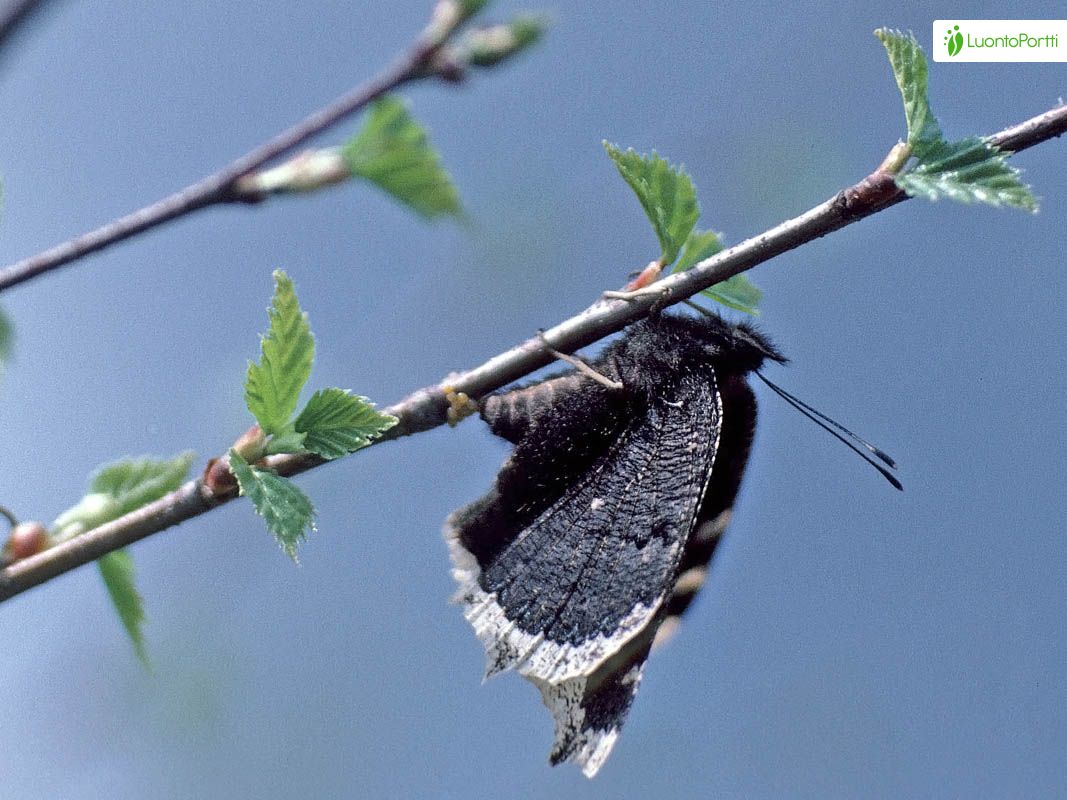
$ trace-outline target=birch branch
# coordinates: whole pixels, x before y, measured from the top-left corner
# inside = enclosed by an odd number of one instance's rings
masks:
[[[896,185],[892,174],[881,168],[809,211],[706,259],[686,272],[674,274],[637,293],[630,300],[601,298],[579,314],[468,371],[448,378],[447,387],[475,398],[502,387],[554,361],[547,348],[569,353],[618,331],[648,314],[654,305],[676,304],[719,282],[795,248],[908,199]],[[237,497],[235,488],[211,493],[200,479],[191,481],[165,497],[34,556],[18,561],[0,572],[0,602],[109,553],[210,510]],[[442,385],[424,387],[384,410],[400,421],[374,444],[431,429],[446,423],[448,405]],[[990,142],[1001,149],[1018,152],[1067,132],[1067,106],[1061,105],[990,137]],[[324,464],[319,457],[287,455],[268,458],[267,465],[288,477]]]
[[[265,199],[265,194],[250,190],[240,180],[282,155],[289,153],[313,137],[365,107],[373,101],[411,81],[434,77],[456,83],[465,77],[465,57],[471,65],[479,62],[461,46],[449,47],[453,33],[479,6],[471,0],[437,0],[431,21],[405,53],[383,71],[219,170],[164,198],[74,238],[0,269],[0,292],[163,224],[204,208],[226,203],[256,203]]]
[[[15,35],[26,21],[41,10],[44,4],[43,0],[12,0],[0,8],[0,48],[6,47],[9,43],[10,38]]]

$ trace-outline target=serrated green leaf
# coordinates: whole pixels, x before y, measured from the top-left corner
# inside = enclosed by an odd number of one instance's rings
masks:
[[[305,452],[304,443],[305,435],[291,428],[291,422],[289,427],[271,437],[267,444],[264,455],[268,455]]]
[[[295,409],[302,389],[309,377],[314,356],[314,341],[306,315],[300,308],[291,279],[281,269],[273,273],[275,289],[271,307],[268,311],[270,322],[269,332],[261,339],[261,362],[249,364],[245,385],[245,400],[248,408],[267,435],[281,431],[289,421]]]
[[[979,202],[995,206],[1012,206],[1033,212],[1037,210],[1038,203],[1029,187],[1021,181],[1019,171],[1007,163],[1007,155],[997,150],[982,139],[975,137],[955,142],[941,142],[927,151],[925,160],[896,177],[896,184],[910,195],[932,200],[946,198],[961,202]]]
[[[745,275],[739,274],[720,282],[701,292],[702,295],[730,308],[755,316],[759,314],[757,307],[762,298],[762,291],[750,281]]]
[[[699,217],[700,211],[693,183],[681,167],[674,167],[653,152],[651,156],[644,156],[630,149],[624,152],[605,140],[603,146],[624,179],[636,194],[658,238],[661,248],[660,263],[665,266],[673,263]]]
[[[57,541],[68,539],[119,517],[157,499],[178,488],[185,480],[193,458],[191,451],[169,460],[145,458],[120,460],[100,467],[91,478],[89,491],[77,504],[60,514],[52,524],[52,533]]]
[[[137,656],[146,666],[150,666],[141,626],[145,620],[142,598],[136,589],[134,579],[134,569],[132,559],[125,550],[116,550],[98,559],[97,564],[107,590],[122,623],[130,637]]]
[[[1031,211],[1037,211],[1037,202],[1029,187],[1019,179],[1020,172],[1006,163],[1007,153],[1001,152],[981,138],[974,137],[954,142],[946,141],[930,108],[927,95],[928,76],[926,59],[913,35],[879,28],[875,33],[885,46],[904,102],[908,128],[908,143],[918,163],[895,177],[898,186],[910,195],[932,200],[947,198],[962,202],[980,202],[995,206],[1012,206]]]
[[[295,426],[296,430],[305,434],[304,448],[326,459],[335,459],[366,446],[398,422],[395,417],[377,412],[367,398],[353,395],[343,389],[329,388],[315,393],[297,418]]]
[[[402,100],[387,96],[373,105],[363,129],[344,146],[342,152],[352,174],[370,181],[426,218],[461,214],[458,194],[436,151],[430,145],[426,131],[408,112]]]
[[[240,494],[249,498],[258,513],[264,520],[269,530],[289,557],[297,562],[297,546],[306,539],[308,531],[314,530],[315,512],[310,500],[295,484],[271,470],[250,465],[232,449],[229,454],[229,465],[238,483]]]
[[[903,100],[908,130],[907,142],[917,157],[922,158],[925,149],[943,139],[938,122],[929,105],[928,94],[928,71],[926,59],[913,34],[882,28],[874,32],[882,43],[887,53]]]
[[[690,269],[696,264],[722,251],[724,247],[718,234],[712,231],[701,231],[693,229],[686,240],[684,248],[673,271],[678,272]]]
[[[14,329],[7,315],[0,308],[0,362],[6,362],[10,357],[14,339]]]
[[[123,459],[101,467],[94,474],[90,483],[90,492],[105,494],[114,499],[117,517],[153,501],[178,488],[185,481],[193,459],[193,453],[185,452],[169,460],[161,460],[149,458]]]
[[[757,305],[762,298],[762,291],[748,280],[744,275],[736,275],[702,291],[701,294],[727,307],[753,315],[758,315]],[[673,271],[678,272],[690,269],[698,263],[722,251],[724,247],[718,235],[711,231],[694,230],[689,236],[684,249]]]

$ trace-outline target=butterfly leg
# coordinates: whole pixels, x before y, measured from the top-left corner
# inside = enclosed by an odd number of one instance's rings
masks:
[[[556,350],[549,345],[542,332],[537,333],[546,351],[555,358],[573,366],[576,370],[610,389],[619,390],[624,388],[621,381],[611,379],[597,371],[579,358]]]

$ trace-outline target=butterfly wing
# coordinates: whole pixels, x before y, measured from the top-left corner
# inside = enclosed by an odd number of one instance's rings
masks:
[[[715,467],[692,533],[684,548],[671,597],[666,605],[665,617],[656,634],[654,646],[658,647],[669,639],[677,629],[681,618],[688,609],[706,581],[712,559],[732,516],[733,508],[747,462],[755,429],[757,410],[755,397],[743,377],[735,374],[719,374],[718,388],[722,403],[723,416],[715,462]]]
[[[686,372],[663,387],[651,402],[636,408],[599,386],[561,398],[530,426],[487,497],[451,515],[445,527],[465,613],[487,650],[489,675],[513,667],[538,686],[557,724],[552,761],[574,760],[590,775],[596,772],[608,755],[635,694],[654,634],[663,618],[686,543],[693,529],[713,466],[723,413],[713,371]],[[562,488],[552,475],[565,475]]]

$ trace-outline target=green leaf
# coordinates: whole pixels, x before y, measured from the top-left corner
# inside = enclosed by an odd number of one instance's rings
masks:
[[[190,451],[169,460],[160,460],[148,458],[124,459],[100,467],[91,479],[89,491],[77,504],[60,514],[52,525],[52,533],[57,541],[68,539],[119,517],[157,499],[178,488],[186,478],[193,456]]]
[[[1037,200],[1027,185],[1020,180],[1019,171],[1007,163],[1007,154],[999,151],[980,138],[974,137],[956,142],[943,142],[927,151],[925,161],[895,177],[897,184],[911,196],[918,196],[933,201],[944,197],[961,202],[979,202],[995,206],[1011,206],[1034,212],[1038,207]]]
[[[343,389],[329,388],[315,393],[297,418],[295,427],[297,432],[305,433],[304,448],[326,459],[334,459],[364,447],[398,422],[396,418],[376,411],[367,398],[353,395]]]
[[[160,460],[148,458],[132,459],[123,459],[99,468],[90,481],[90,491],[109,495],[115,502],[117,512],[115,516],[120,516],[153,501],[178,488],[186,479],[193,457],[192,452],[185,452],[169,460]]]
[[[278,475],[275,471],[249,465],[239,454],[232,450],[229,454],[229,465],[238,482],[240,494],[249,497],[259,515],[263,517],[269,530],[289,557],[297,562],[297,546],[306,539],[308,531],[314,530],[315,511],[308,497],[292,482]]]
[[[473,66],[484,67],[491,67],[511,58],[535,44],[543,36],[548,24],[546,19],[537,16],[519,15],[508,24],[477,28],[468,32],[457,49],[464,54],[466,62]]]
[[[929,105],[928,96],[928,77],[927,62],[920,46],[912,34],[883,28],[874,31],[886,50],[903,100],[908,130],[907,142],[917,156],[921,158],[925,148],[942,140],[940,126]]]
[[[728,307],[754,316],[760,314],[757,307],[762,298],[762,291],[750,281],[743,274],[739,274],[718,283],[707,289],[703,290],[701,294]]]
[[[132,641],[135,652],[145,666],[150,666],[141,626],[145,620],[142,599],[136,589],[134,581],[134,569],[132,559],[125,550],[116,550],[98,559],[97,564],[108,592],[121,621]]]
[[[289,423],[284,430],[280,431],[269,439],[264,454],[267,455],[305,452],[304,441],[305,435],[293,429],[293,423]]]
[[[306,314],[301,311],[291,279],[281,269],[274,272],[275,290],[271,307],[268,311],[270,320],[269,332],[261,339],[261,362],[249,364],[245,385],[245,400],[248,408],[267,435],[281,431],[289,421],[296,407],[300,392],[309,377],[314,356],[314,339],[311,333]]]
[[[636,194],[655,231],[661,247],[660,263],[665,266],[673,263],[695,224],[700,212],[694,187],[688,175],[679,167],[673,167],[654,152],[649,156],[638,154],[632,148],[624,152],[605,140],[604,148],[622,176]]]
[[[712,231],[700,231],[694,229],[688,237],[681,255],[673,270],[677,272],[688,270],[696,264],[722,251],[724,247],[718,234]]]
[[[10,357],[14,339],[14,329],[7,315],[0,308],[0,362],[6,362]]]
[[[748,280],[744,275],[736,275],[702,291],[702,295],[730,308],[753,315],[759,315],[756,307],[762,298],[762,291]],[[674,269],[678,272],[690,269],[698,263],[722,251],[724,247],[718,235],[711,231],[694,230],[689,236],[684,249]]]
[[[465,18],[472,16],[480,12],[491,0],[459,0],[459,6],[461,10],[461,14]]]
[[[929,106],[927,61],[913,35],[880,28],[875,33],[886,49],[904,102],[908,128],[908,144],[919,163],[896,175],[896,184],[910,195],[932,200],[947,198],[962,202],[980,202],[995,206],[1011,206],[1030,211],[1037,211],[1037,201],[1029,187],[1019,179],[1020,172],[1006,163],[1008,153],[999,151],[985,140],[977,137],[951,142],[946,141]]]
[[[426,218],[461,214],[458,194],[437,153],[429,143],[426,131],[408,112],[404,103],[399,98],[387,97],[374,103],[363,130],[343,146],[343,155],[352,174],[370,181]]]
[[[59,516],[51,528],[57,541],[71,538],[143,506],[178,488],[186,479],[193,455],[187,452],[168,460],[145,458],[133,459],[127,458],[103,466],[91,477],[89,491],[76,505]],[[132,559],[123,549],[107,554],[96,561],[108,592],[123,624],[130,636],[139,659],[148,667],[149,663],[141,630],[144,614],[142,600],[135,587]]]

